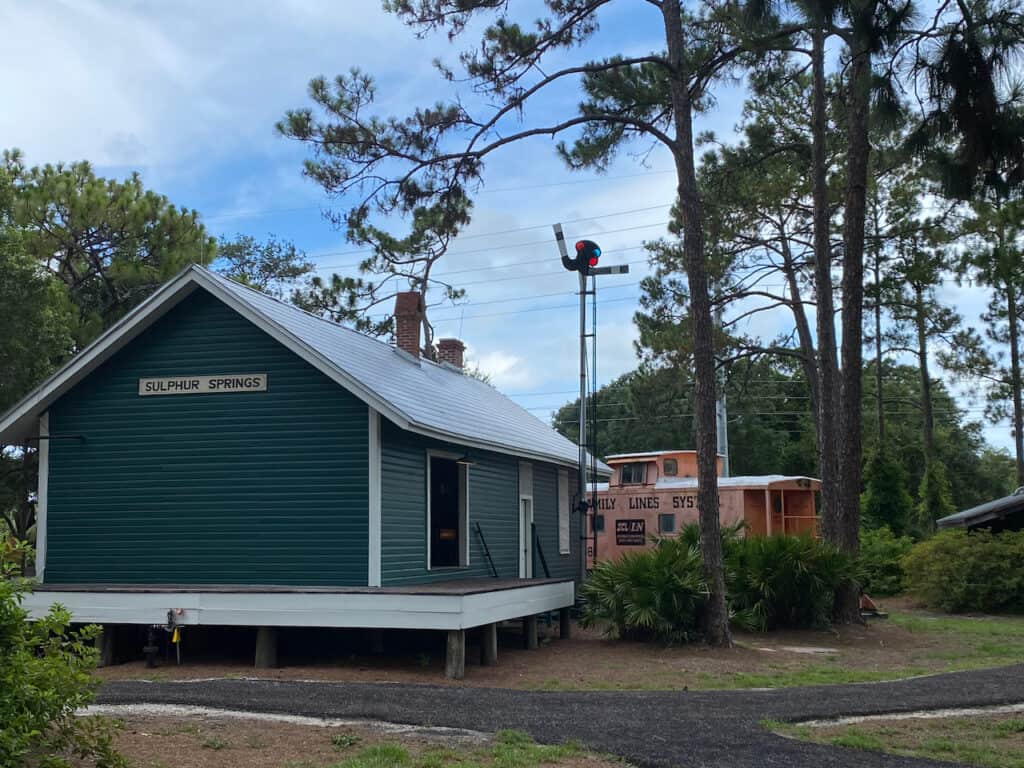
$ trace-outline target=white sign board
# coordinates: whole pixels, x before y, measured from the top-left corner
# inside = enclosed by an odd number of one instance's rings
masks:
[[[138,394],[142,396],[249,392],[267,391],[267,376],[264,372],[257,374],[241,374],[167,377],[153,378],[140,378]]]

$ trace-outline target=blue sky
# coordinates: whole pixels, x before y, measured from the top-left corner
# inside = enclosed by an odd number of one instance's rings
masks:
[[[0,6],[0,26],[7,31],[0,61],[4,109],[0,116],[0,146],[22,148],[30,164],[88,159],[106,176],[139,171],[147,185],[180,205],[197,209],[214,235],[274,235],[292,240],[329,273],[359,261],[360,255],[322,216],[323,207],[344,208],[300,174],[306,148],[275,135],[274,124],[288,109],[307,105],[306,86],[312,75],[335,75],[356,65],[378,78],[380,113],[397,115],[452,94],[430,65],[436,55],[452,63],[459,49],[440,36],[419,40],[374,0],[253,0],[249,2],[44,0],[16,0]],[[467,288],[469,301],[458,309],[437,309],[432,316],[439,336],[456,335],[467,341],[469,357],[492,375],[494,383],[542,418],[571,397],[576,385],[574,276],[561,270],[549,227],[562,220],[569,240],[590,236],[602,245],[606,263],[630,262],[632,274],[605,278],[601,288],[599,377],[603,382],[635,367],[633,316],[640,279],[647,270],[641,243],[664,234],[675,181],[667,154],[657,149],[642,164],[626,153],[605,176],[569,173],[555,156],[551,140],[538,139],[489,159],[473,222],[437,269]],[[587,52],[596,57],[609,50],[642,53],[659,48],[660,21],[655,8],[641,1],[615,4]],[[729,87],[699,127],[727,135],[739,117],[742,89]],[[976,315],[982,304],[977,292],[950,286],[951,297],[965,315]],[[581,95],[569,87],[551,95],[541,107],[577,102]],[[769,337],[785,325],[777,314],[759,318],[759,330]],[[988,429],[992,443],[1010,445],[1008,429]]]

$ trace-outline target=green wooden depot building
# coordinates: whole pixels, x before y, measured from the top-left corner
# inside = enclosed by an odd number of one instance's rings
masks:
[[[536,631],[536,615],[572,606],[581,539],[575,503],[577,447],[487,384],[462,373],[462,342],[450,338],[439,342],[439,364],[420,356],[421,296],[400,293],[396,302],[396,347],[359,334],[195,266],[174,278],[0,418],[0,444],[39,440],[37,585],[26,604],[37,615],[59,601],[78,621],[111,625],[198,625],[258,627],[257,657],[273,664],[277,626],[447,630],[449,675],[463,675],[467,629],[481,628],[484,663],[497,659],[496,623],[523,618],[528,637]]]

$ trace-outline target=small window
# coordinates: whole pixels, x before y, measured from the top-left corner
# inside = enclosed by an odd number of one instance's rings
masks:
[[[676,459],[665,459],[663,462],[663,472],[665,476],[670,476],[675,477],[678,473],[678,464]]]
[[[593,532],[599,533],[604,532],[605,528],[605,519],[603,514],[595,514],[592,518],[592,526]]]
[[[620,481],[622,485],[637,484],[643,484],[645,481],[645,474],[646,464],[643,462],[635,462],[622,465],[620,472]]]
[[[675,533],[675,515],[670,513],[667,514],[659,514],[658,518],[659,530],[660,533]]]

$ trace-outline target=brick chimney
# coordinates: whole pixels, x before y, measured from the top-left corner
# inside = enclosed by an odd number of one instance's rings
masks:
[[[397,347],[419,359],[421,354],[420,333],[424,312],[423,296],[415,290],[397,293],[394,313],[395,325],[395,338]]]
[[[464,356],[465,346],[463,342],[458,339],[452,338],[447,338],[438,340],[437,344],[438,362],[447,363],[461,370],[464,366]]]

